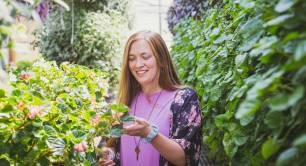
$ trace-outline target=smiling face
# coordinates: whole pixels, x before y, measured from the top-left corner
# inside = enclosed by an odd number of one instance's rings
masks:
[[[151,49],[149,44],[144,39],[140,39],[133,42],[130,48],[130,50],[128,56],[128,61],[129,69],[134,77],[137,81],[142,87],[150,85],[158,85],[159,71],[156,59]]]

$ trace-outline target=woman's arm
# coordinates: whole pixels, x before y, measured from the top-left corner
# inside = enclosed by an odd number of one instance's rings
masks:
[[[154,137],[154,138],[151,143],[155,148],[157,150],[158,150],[163,157],[172,163],[178,166],[184,166],[186,165],[185,154],[184,150],[182,148],[179,144],[172,140],[159,133]],[[127,134],[131,136],[139,136],[143,138],[146,137],[150,133],[151,129],[150,125],[145,119],[139,118],[135,118],[135,123],[125,128]]]
[[[151,143],[160,153],[163,157],[172,163],[178,166],[185,166],[186,164],[185,153],[181,146],[176,142],[168,138],[161,134],[158,134],[152,141]]]

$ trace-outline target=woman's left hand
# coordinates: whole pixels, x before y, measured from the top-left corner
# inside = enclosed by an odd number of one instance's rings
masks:
[[[131,136],[138,136],[143,137],[141,138],[148,137],[146,136],[150,133],[151,129],[149,122],[142,118],[136,117],[135,116],[135,120],[134,123],[128,126],[124,127],[124,133],[125,133]]]

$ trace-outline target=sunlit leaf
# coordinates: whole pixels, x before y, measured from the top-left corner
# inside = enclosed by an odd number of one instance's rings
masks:
[[[296,148],[291,148],[289,149],[288,149],[283,152],[278,156],[276,164],[278,166],[284,166],[290,164],[292,162],[294,162],[294,159],[297,158],[298,153],[298,149]]]
[[[262,146],[261,148],[261,152],[264,158],[267,159],[269,158],[274,154],[280,149],[280,145],[275,141],[272,139],[270,139],[266,141],[265,142]]]
[[[65,9],[69,11],[70,9],[70,7],[62,0],[51,0],[57,3],[61,6],[65,8]]]
[[[126,106],[122,104],[113,104],[109,106],[111,107],[110,108],[115,111],[122,112],[120,113],[125,113],[129,111],[129,108]]]
[[[305,147],[306,143],[306,134],[304,134],[294,140],[293,145],[296,146],[300,146]]]
[[[279,0],[279,1],[275,7],[275,11],[280,12],[278,13],[284,12],[291,8],[297,1],[298,0]]]
[[[302,42],[300,42],[295,51],[294,58],[297,62],[298,61],[302,59],[303,58],[305,58],[306,54],[306,40]]]
[[[263,25],[266,26],[271,26],[278,25],[293,17],[293,15],[291,14],[285,14],[280,16],[279,16],[271,20],[265,24]]]

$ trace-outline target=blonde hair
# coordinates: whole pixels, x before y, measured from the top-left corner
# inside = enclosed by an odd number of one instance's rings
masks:
[[[126,105],[130,106],[133,99],[141,89],[140,85],[134,77],[129,69],[129,63],[128,59],[130,48],[133,43],[138,40],[146,40],[149,45],[156,59],[157,65],[159,69],[159,86],[163,89],[172,91],[177,89],[181,87],[181,84],[174,68],[173,64],[171,60],[170,54],[164,41],[161,36],[157,33],[149,31],[140,31],[130,36],[125,46],[124,53],[120,82],[119,83],[119,87],[118,102]]]

